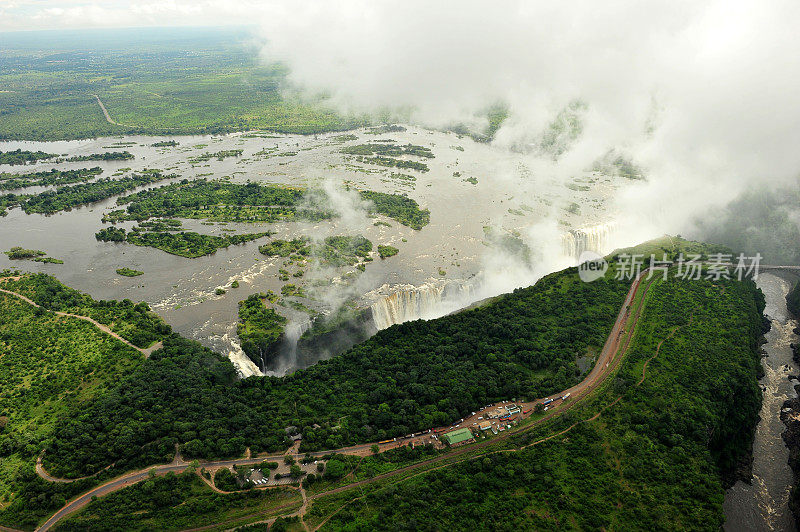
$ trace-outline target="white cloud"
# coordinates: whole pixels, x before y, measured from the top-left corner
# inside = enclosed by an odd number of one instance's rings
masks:
[[[346,109],[372,109],[387,106],[413,109],[415,119],[433,125],[463,120],[498,99],[508,103],[512,113],[495,142],[502,147],[529,143],[567,102],[580,98],[588,104],[583,135],[553,170],[566,175],[585,166],[610,147],[622,147],[649,171],[650,181],[624,191],[618,202],[645,222],[669,230],[679,229],[687,217],[737,196],[747,184],[793,184],[800,168],[800,102],[796,96],[800,91],[800,32],[796,31],[800,3],[789,1],[608,1],[536,2],[509,0],[504,2],[395,0],[273,1],[171,0],[164,2],[0,1],[3,29],[62,27],[258,23],[268,44],[263,51],[264,60],[284,59],[291,67],[291,77],[299,86],[331,93],[336,103]],[[658,124],[648,133],[647,124]]]

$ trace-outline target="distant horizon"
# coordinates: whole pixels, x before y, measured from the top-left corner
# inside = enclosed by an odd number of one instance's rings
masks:
[[[274,4],[241,0],[230,2],[219,2],[215,0],[196,2],[177,0],[168,3],[124,2],[117,0],[83,1],[78,0],[44,1],[26,0],[14,1],[0,0],[0,32],[108,29],[164,27],[169,28],[235,25],[252,22],[252,16],[271,12]]]
[[[133,26],[105,27],[95,26],[83,28],[48,28],[26,29],[0,29],[0,35],[15,34],[48,33],[106,32],[119,31],[146,30],[157,31],[203,29],[228,30],[252,30],[258,27],[252,24],[191,24],[189,25],[167,25],[153,26],[149,25]]]

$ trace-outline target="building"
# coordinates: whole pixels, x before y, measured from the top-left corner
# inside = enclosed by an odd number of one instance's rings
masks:
[[[463,443],[472,440],[473,436],[471,430],[467,428],[462,428],[447,433],[442,436],[442,440],[447,442],[451,446]]]
[[[508,415],[512,415],[517,414],[521,412],[521,409],[518,405],[514,404],[510,404],[505,406],[506,411]]]
[[[484,421],[478,424],[481,431],[491,430],[491,422],[489,421]]]

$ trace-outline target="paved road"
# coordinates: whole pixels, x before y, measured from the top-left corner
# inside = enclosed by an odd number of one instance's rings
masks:
[[[632,318],[632,332],[641,313],[642,303],[634,310],[631,306],[648,271],[644,270],[632,284],[612,329],[594,367],[583,381],[555,396],[559,398],[568,391],[572,394],[570,400],[554,402],[554,406],[543,416],[531,424],[504,432],[497,437],[474,444],[455,449],[450,453],[408,466],[361,481],[310,496],[306,501],[333,494],[413,470],[429,466],[434,463],[446,460],[450,462],[454,457],[480,449],[545,422],[574,405],[593,391],[599,383],[614,371],[622,358],[621,354],[629,344],[632,334],[625,334],[624,326],[628,319]],[[99,497],[127,487],[147,478],[151,470],[160,475],[170,472],[184,472],[190,465],[177,459],[172,464],[160,465],[127,474],[112,480],[81,495],[69,502],[45,522],[36,532],[43,532],[50,529],[55,523],[89,503],[93,497]],[[208,468],[229,467],[236,465],[254,465],[266,461],[281,461],[286,455],[278,455],[207,462],[200,462],[200,466]],[[332,450],[310,453],[314,458],[335,452],[345,454],[356,454],[370,449],[373,444],[363,444],[332,451]],[[393,444],[407,444],[410,440],[399,440]],[[532,405],[544,400],[544,398],[528,404]],[[303,455],[295,454],[295,458],[300,459]]]
[[[90,317],[79,315],[58,311],[50,311],[59,316],[80,319],[88,322],[92,324],[103,332],[124,343],[130,347],[138,351],[148,358],[152,352],[164,346],[160,341],[147,348],[141,348],[136,346],[110,329],[109,327],[96,321]],[[0,292],[14,296],[37,308],[43,308],[30,299],[22,295],[12,291],[0,288]]]

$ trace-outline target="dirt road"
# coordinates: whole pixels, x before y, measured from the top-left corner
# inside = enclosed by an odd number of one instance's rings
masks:
[[[58,311],[50,311],[59,316],[66,317],[76,318],[90,323],[105,333],[122,342],[143,354],[145,358],[148,358],[152,352],[164,346],[160,341],[147,348],[141,348],[136,346],[113,331],[108,327],[86,316],[79,315]],[[0,292],[14,296],[37,308],[42,308],[41,306],[24,296],[15,292],[0,288]]]
[[[117,122],[112,119],[108,111],[100,99],[98,95],[92,93],[92,95],[96,100],[102,111],[108,123],[115,125],[124,126],[124,125]]]

